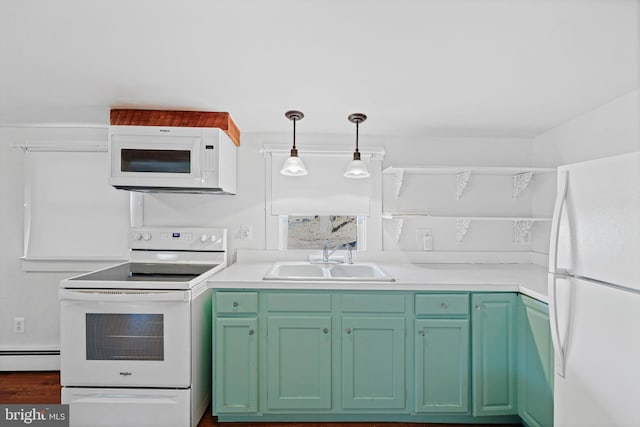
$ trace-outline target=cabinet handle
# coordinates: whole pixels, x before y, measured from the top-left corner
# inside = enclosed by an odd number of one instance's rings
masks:
[[[475,306],[476,310],[482,310],[484,309],[484,305],[482,304],[478,304]]]
[[[424,330],[421,330],[417,333],[421,336],[425,336],[425,334]]]
[[[345,334],[351,334],[352,330],[351,328],[347,328],[345,332],[347,333]]]
[[[328,334],[329,330],[328,328],[324,328],[323,331],[324,334]]]
[[[448,305],[447,304],[443,302],[442,304],[441,302],[441,308],[443,309],[447,309],[448,307]]]
[[[239,306],[239,302],[238,301],[234,301],[232,305],[234,306],[232,307],[237,307]]]
[[[250,336],[254,335],[254,330],[249,330],[249,334]]]

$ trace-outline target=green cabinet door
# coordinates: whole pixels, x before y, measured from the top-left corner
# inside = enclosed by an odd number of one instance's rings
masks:
[[[215,413],[223,414],[230,413],[253,413],[258,411],[258,405],[257,332],[257,318],[215,318],[214,365],[213,383],[214,387],[213,400]]]
[[[472,389],[473,403],[473,415],[478,416],[503,415],[517,415],[516,388],[517,381],[516,362],[517,296],[513,293],[472,294],[472,369],[473,385]]]
[[[405,409],[405,317],[342,317],[342,385],[343,409]]]
[[[467,412],[469,408],[469,319],[464,319],[416,319],[415,350],[416,412],[434,413],[445,412],[449,413],[460,412]]]
[[[528,427],[551,427],[553,423],[553,349],[551,340],[549,318],[548,305],[521,295],[519,309],[518,360],[519,364],[518,399],[519,414]]]
[[[272,316],[267,317],[268,328],[267,343],[267,409],[275,410],[331,409],[331,361],[332,357],[331,338],[331,316]]]

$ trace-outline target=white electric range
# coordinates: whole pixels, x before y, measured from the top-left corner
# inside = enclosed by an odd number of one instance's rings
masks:
[[[75,427],[162,427],[195,427],[209,404],[211,387],[211,297],[205,281],[227,265],[227,233],[225,229],[187,228],[157,228],[134,228],[129,231],[130,261],[61,281],[59,293],[61,316],[61,369],[62,403],[70,404],[70,426]]]

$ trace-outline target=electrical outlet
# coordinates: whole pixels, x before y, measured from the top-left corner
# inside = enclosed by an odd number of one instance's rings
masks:
[[[25,319],[22,317],[16,317],[14,318],[13,327],[13,332],[19,334],[23,334],[25,331]]]
[[[242,225],[237,228],[235,235],[236,240],[252,240],[252,227],[249,225]]]
[[[420,250],[429,251],[433,251],[433,238],[431,229],[417,229],[416,232],[417,245]]]

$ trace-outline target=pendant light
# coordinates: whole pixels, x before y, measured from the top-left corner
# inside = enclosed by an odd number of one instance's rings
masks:
[[[290,157],[285,162],[280,172],[282,175],[291,176],[302,176],[308,173],[302,161],[298,156],[298,152],[296,146],[296,121],[301,120],[304,116],[303,112],[292,110],[286,112],[285,116],[293,122],[293,146],[290,152]]]
[[[360,113],[355,113],[348,116],[349,121],[356,124],[356,147],[353,156],[353,160],[348,165],[344,175],[345,178],[356,179],[368,178],[370,174],[366,165],[361,159],[358,145],[359,133],[359,124],[367,119],[367,115]]]

